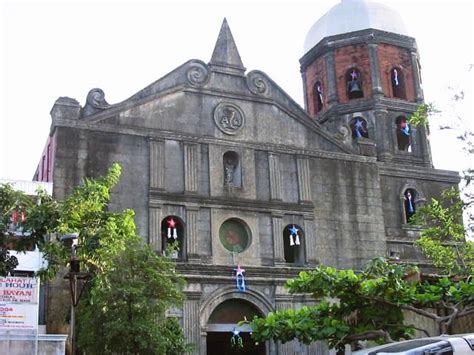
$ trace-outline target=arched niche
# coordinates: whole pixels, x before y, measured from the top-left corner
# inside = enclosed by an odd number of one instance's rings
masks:
[[[402,217],[402,223],[406,224],[410,222],[412,217],[416,212],[417,208],[419,208],[426,200],[422,192],[416,185],[412,184],[405,184],[400,191],[399,197],[400,201],[400,205]]]
[[[170,244],[174,244],[178,248],[170,255],[174,259],[184,259],[185,235],[185,229],[183,220],[179,217],[174,215],[170,215],[162,219],[161,225],[162,247],[163,252]]]
[[[318,113],[323,109],[324,105],[324,97],[323,88],[321,83],[318,79],[315,84],[313,89],[314,93],[314,101],[315,113]]]
[[[396,137],[397,141],[397,147],[399,151],[411,152],[411,143],[410,139],[411,133],[411,129],[406,117],[404,116],[398,116],[395,120]]]
[[[226,151],[223,155],[223,173],[224,179],[223,184],[227,187],[242,187],[241,161],[238,153],[234,151]]]
[[[393,67],[390,71],[390,80],[392,92],[393,97],[401,99],[406,100],[406,93],[405,82],[404,73],[401,67],[397,66],[398,67]]]
[[[347,85],[346,90],[347,88],[347,96],[349,100],[353,99],[362,98],[364,97],[364,95],[362,87],[362,76],[360,71],[356,68],[352,68],[347,71],[345,76]]]
[[[369,132],[367,120],[359,116],[356,117],[352,118],[350,122],[350,127],[352,132],[352,136],[354,139],[363,138],[369,138]]]
[[[283,230],[283,238],[284,256],[285,262],[291,264],[302,265],[305,263],[304,236],[304,231],[299,225],[295,224],[288,224]]]

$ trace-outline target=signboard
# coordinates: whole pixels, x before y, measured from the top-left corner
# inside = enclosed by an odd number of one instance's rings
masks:
[[[37,330],[38,325],[39,297],[39,283],[38,279],[30,277],[0,277],[0,330]]]

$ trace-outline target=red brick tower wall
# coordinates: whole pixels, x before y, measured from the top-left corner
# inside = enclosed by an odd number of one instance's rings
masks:
[[[347,80],[346,75],[348,70],[352,68],[357,68],[361,73],[362,90],[364,94],[364,98],[368,98],[371,97],[372,89],[372,85],[368,49],[366,44],[357,44],[336,49],[334,54],[335,62],[335,67],[338,99],[339,103],[347,103],[349,100],[347,96]]]
[[[392,68],[396,67],[398,71],[402,70],[406,96],[406,100],[412,102],[416,101],[415,86],[413,75],[413,70],[410,53],[407,49],[384,43],[380,43],[378,47],[378,54],[380,71],[380,78],[384,95],[385,97],[394,98],[391,82],[390,72]]]
[[[318,114],[316,104],[316,100],[314,87],[316,82],[318,81],[321,83],[323,92],[326,93],[328,85],[327,84],[327,72],[325,64],[323,57],[319,57],[312,63],[307,67],[305,72],[306,76],[305,89],[307,101],[307,110],[312,117],[316,116]],[[327,108],[327,96],[325,93],[322,112]]]

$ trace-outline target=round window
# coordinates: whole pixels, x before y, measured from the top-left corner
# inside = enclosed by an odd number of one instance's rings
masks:
[[[219,232],[219,237],[222,244],[228,251],[236,253],[240,253],[247,249],[251,242],[250,231],[243,221],[236,219],[229,219],[224,222],[221,226]]]

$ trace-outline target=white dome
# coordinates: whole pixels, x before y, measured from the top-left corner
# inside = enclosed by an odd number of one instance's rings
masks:
[[[408,35],[405,25],[401,17],[396,11],[385,5],[371,1],[359,0],[342,0],[339,4],[334,6],[313,25],[306,36],[304,47],[305,54],[324,38],[330,36],[371,28],[399,34],[404,35]]]

